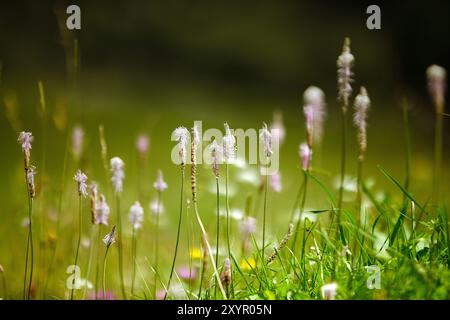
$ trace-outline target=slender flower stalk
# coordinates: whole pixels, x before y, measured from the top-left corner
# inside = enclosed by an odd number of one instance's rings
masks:
[[[102,229],[102,225],[107,226],[110,213],[110,209],[107,203],[104,195],[102,193],[99,200],[95,206],[95,213],[94,222],[98,227],[98,238],[96,243],[97,245],[97,262],[96,267],[95,288],[95,292],[97,293],[99,289],[98,283],[100,263],[100,249]],[[98,299],[98,295],[96,294],[96,299]]]
[[[202,234],[201,240],[202,248],[202,261],[200,279],[199,290],[198,295],[198,299],[201,299],[202,290],[207,267],[208,265],[208,250],[206,242],[206,235]]]
[[[106,298],[106,269],[107,255],[110,247],[114,242],[115,244],[116,234],[116,226],[114,225],[112,229],[103,239],[103,241],[106,246],[105,255],[104,254],[103,265],[103,275],[102,279],[103,297],[104,301]]]
[[[361,87],[360,92],[355,98],[354,107],[354,123],[357,128],[358,132],[359,154],[358,158],[357,191],[357,206],[358,222],[361,213],[362,181],[362,170],[363,162],[367,145],[367,122],[368,110],[371,102],[366,89],[363,87]]]
[[[125,176],[124,171],[124,162],[118,157],[113,157],[110,161],[110,169],[112,174],[111,181],[113,185],[116,197],[116,210],[118,242],[118,252],[119,274],[120,279],[122,295],[124,299],[127,299],[125,288],[123,272],[123,256],[122,249],[123,245],[122,240],[122,227],[120,209],[120,195],[123,189],[123,181]]]
[[[131,295],[134,296],[134,288],[136,271],[136,267],[137,261],[136,262],[137,249],[137,245],[136,234],[137,230],[141,228],[144,216],[144,211],[142,207],[137,200],[130,208],[129,217],[130,222],[132,226],[132,266],[133,264],[132,271],[132,278]]]
[[[189,136],[189,131],[184,127],[178,127],[174,133],[177,139],[178,143],[178,152],[180,161],[181,175],[180,201],[180,205],[178,222],[176,242],[175,248],[174,255],[171,268],[164,298],[165,300],[169,291],[172,278],[176,262],[182,221],[183,210],[184,204],[183,200],[184,190],[184,185],[185,171],[187,151]]]
[[[295,254],[295,249],[298,235],[300,231],[300,225],[302,220],[304,208],[305,207],[307,191],[308,179],[308,173],[310,169],[311,162],[312,156],[312,150],[308,144],[309,143],[302,143],[299,148],[299,153],[302,165],[302,168],[304,176],[304,186],[301,200],[299,203],[299,214],[295,229],[294,238],[292,244],[292,250]]]
[[[137,181],[138,199],[143,200],[144,195],[144,191],[142,187],[143,183],[143,173],[148,155],[150,143],[149,136],[143,133],[138,136],[136,140],[137,162],[137,168],[138,174]]]
[[[226,213],[226,236],[227,244],[228,258],[231,259],[230,233],[230,225],[229,192],[228,184],[229,178],[229,165],[235,161],[236,145],[236,140],[234,136],[231,132],[229,125],[226,123],[224,124],[225,130],[225,135],[223,139],[223,157],[225,164],[225,191]],[[234,296],[234,289],[232,284],[231,289],[232,296]]]
[[[351,69],[355,60],[350,48],[350,38],[345,38],[342,52],[337,59],[337,73],[338,97],[342,104],[341,111],[341,127],[342,133],[341,156],[341,164],[340,183],[338,201],[338,213],[337,217],[338,223],[338,228],[341,233],[341,237],[343,240],[343,236],[340,223],[340,219],[342,207],[342,203],[344,187],[344,182],[346,163],[346,121],[346,115],[352,90],[351,84],[353,81],[352,77],[353,73]]]
[[[216,244],[215,261],[215,265],[218,265],[219,252],[220,248],[219,244],[220,240],[220,215],[219,180],[220,175],[219,166],[222,160],[222,151],[215,139],[209,147],[209,151],[211,156],[211,162],[213,173],[215,177],[216,183]],[[217,290],[217,286],[215,286],[214,295],[216,298]]]
[[[157,179],[153,186],[157,191],[158,197],[157,195],[156,216],[156,223],[154,235],[155,239],[154,240],[155,245],[154,250],[154,267],[155,271],[154,288],[154,297],[156,297],[157,283],[158,266],[159,254],[159,230],[160,226],[159,225],[161,210],[161,201],[162,193],[168,188],[167,184],[164,180],[162,171],[158,169]]]
[[[92,182],[89,187],[90,193],[91,220],[90,242],[88,258],[86,270],[86,279],[89,279],[90,275],[91,268],[94,250],[93,249],[95,242],[94,243],[95,229],[95,224],[96,208],[98,200],[98,186],[96,182]],[[83,294],[83,298],[84,300],[86,294],[87,286],[84,286]]]
[[[433,193],[432,197],[435,204],[438,204],[441,196],[440,193],[440,182],[442,158],[443,125],[443,115],[445,108],[445,101],[446,79],[447,75],[446,70],[442,67],[437,65],[433,65],[427,68],[426,74],[428,83],[428,90],[435,108],[435,139],[434,146],[435,152],[434,156]]]
[[[29,299],[30,297],[34,263],[34,250],[33,246],[32,225],[32,216],[33,200],[35,196],[34,178],[35,174],[35,167],[30,164],[31,160],[31,156],[32,142],[34,138],[31,132],[25,132],[23,131],[19,134],[18,141],[21,146],[24,158],[24,165],[25,181],[27,190],[28,206],[28,220],[29,218],[28,226],[27,247],[26,252],[25,267],[23,289],[23,299]],[[28,268],[29,256],[30,254],[30,276],[29,280],[28,291],[26,295],[26,287],[28,272]]]
[[[265,165],[268,165],[271,157],[273,153],[272,146],[272,137],[270,132],[267,127],[266,123],[263,123],[263,127],[260,132],[260,139],[266,161]],[[264,195],[263,218],[263,230],[262,239],[261,254],[262,264],[265,259],[264,251],[265,252],[266,227],[266,221],[267,203],[268,181],[268,172],[263,172],[265,176],[264,189]]]
[[[82,230],[82,198],[87,196],[88,195],[87,186],[87,176],[80,170],[78,170],[74,177],[74,179],[77,183],[78,187],[79,205],[78,216],[78,238],[75,256],[74,266],[78,266],[79,247],[80,249]],[[74,286],[72,283],[71,296],[70,295],[71,300],[73,300],[74,292]]]

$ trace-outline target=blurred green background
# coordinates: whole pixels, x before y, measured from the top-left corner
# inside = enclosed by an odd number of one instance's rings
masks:
[[[280,154],[283,194],[270,193],[271,231],[278,235],[284,232],[300,179],[297,145],[306,138],[302,110],[302,93],[310,85],[316,85],[325,90],[328,114],[323,144],[315,156],[319,177],[330,186],[339,168],[339,104],[336,100],[336,62],[345,36],[350,36],[355,57],[355,91],[362,85],[366,86],[373,102],[369,122],[367,161],[364,170],[365,176],[375,181],[374,191],[387,191],[400,198],[399,193],[382,177],[376,166],[380,163],[399,180],[404,178],[404,153],[401,104],[404,99],[409,102],[413,140],[413,177],[411,188],[420,201],[426,201],[430,194],[431,185],[434,112],[427,95],[424,72],[427,66],[434,63],[449,67],[450,48],[448,15],[450,3],[442,1],[380,3],[382,15],[382,30],[371,31],[366,28],[368,2],[280,1],[276,2],[182,1],[73,1],[81,7],[82,30],[74,32],[65,30],[65,8],[73,2],[55,1],[3,1],[0,5],[0,59],[1,63],[0,162],[1,173],[0,200],[0,262],[11,269],[15,266],[11,255],[25,243],[25,230],[19,226],[26,213],[20,148],[16,141],[18,131],[25,130],[34,132],[33,159],[37,166],[40,195],[35,203],[47,214],[56,210],[62,180],[64,188],[64,226],[69,228],[76,202],[75,184],[70,179],[78,166],[83,167],[92,179],[100,182],[102,190],[107,190],[98,144],[98,124],[104,125],[110,156],[119,155],[126,162],[126,177],[123,210],[139,197],[148,212],[148,202],[155,196],[152,186],[158,168],[163,168],[169,188],[163,199],[169,222],[176,220],[179,170],[170,162],[170,132],[180,124],[190,128],[195,120],[203,120],[203,128],[221,128],[225,120],[234,128],[259,128],[264,120],[270,124],[275,110],[282,111],[287,134]],[[74,124],[81,124],[86,130],[85,153],[79,165],[69,155],[67,177],[62,176],[65,147]],[[214,181],[210,168],[203,166],[199,174],[200,208],[209,227],[214,224],[214,195],[208,191]],[[232,208],[243,209],[247,193],[257,194],[258,178],[250,183],[242,182],[242,171],[234,170],[231,177],[234,193],[230,203]],[[144,166],[138,166],[134,141],[141,132],[150,136],[150,152]],[[348,174],[355,175],[357,145],[353,128],[348,137],[350,145]],[[323,208],[328,204],[323,193],[314,185],[307,206]],[[37,83],[40,79],[45,86],[46,111],[40,109]],[[444,151],[447,157],[449,125],[446,117]],[[45,230],[54,228],[54,223],[41,219]],[[166,228],[169,242],[175,228],[168,224]],[[75,38],[78,42],[79,55],[73,56]],[[19,243],[12,240],[19,231],[23,236]],[[447,173],[442,179],[447,183],[450,179]],[[72,67],[75,58],[79,67]],[[257,168],[246,168],[254,173]]]

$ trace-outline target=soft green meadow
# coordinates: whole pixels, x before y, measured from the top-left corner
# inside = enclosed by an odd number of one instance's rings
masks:
[[[367,149],[358,180],[358,132],[352,122],[353,102],[360,87],[353,88],[346,117],[346,164],[342,200],[340,196],[341,144],[341,102],[336,101],[337,92],[325,92],[327,114],[322,142],[315,144],[310,166],[303,167],[298,148],[307,138],[301,88],[296,97],[266,99],[253,93],[224,93],[212,84],[210,88],[194,83],[154,83],[147,89],[136,87],[135,83],[108,81],[108,74],[92,74],[79,78],[75,89],[52,81],[2,88],[1,133],[0,236],[0,299],[289,299],[448,299],[450,294],[450,245],[448,215],[448,166],[446,160],[436,164],[435,147],[443,142],[438,138],[435,143],[434,104],[418,105],[409,100],[387,101],[379,94],[372,95],[367,128]],[[210,165],[197,164],[195,203],[191,190],[191,164],[186,164],[184,178],[180,177],[180,166],[171,161],[171,151],[178,143],[171,140],[171,133],[178,126],[192,127],[195,120],[203,120],[203,130],[216,127],[224,133],[223,122],[227,122],[232,129],[260,129],[263,122],[272,125],[276,114],[281,114],[286,137],[280,148],[281,186],[261,175],[259,166],[244,163],[220,165],[218,181]],[[111,210],[107,227],[92,223],[92,194],[89,188],[87,197],[80,197],[74,176],[79,168],[86,174],[88,187],[95,181]],[[34,199],[28,200],[29,189],[24,178],[24,156],[17,140],[20,131],[33,132],[31,162],[36,168]],[[123,191],[116,195],[111,181],[110,160],[119,156],[125,164]],[[138,200],[144,211],[142,226],[134,230],[129,219],[130,208]],[[32,204],[33,265],[29,260],[24,280],[29,224],[29,204]],[[160,192],[154,188],[159,169],[169,188]],[[102,239],[117,226],[116,241],[107,247]],[[144,134],[150,145],[139,152],[136,140]],[[448,144],[444,138],[443,153],[445,158]],[[72,268],[77,251],[77,272]],[[83,133],[77,143],[76,130]],[[444,114],[442,122],[447,125],[448,116]],[[174,261],[174,251],[178,242],[177,256]],[[223,267],[228,258],[230,268]],[[201,227],[207,234],[207,245]],[[434,174],[437,165],[442,169]]]

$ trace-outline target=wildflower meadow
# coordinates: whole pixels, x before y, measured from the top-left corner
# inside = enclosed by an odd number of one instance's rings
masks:
[[[96,57],[82,65],[94,42],[82,32],[90,33],[89,17],[82,21],[79,32],[65,30],[66,7],[55,6],[54,36],[61,49],[52,64],[63,66],[64,82],[52,71],[38,68],[31,78],[15,75],[4,45],[0,50],[1,147],[0,226],[0,300],[321,300],[450,299],[450,254],[448,137],[449,129],[447,98],[448,70],[445,60],[429,58],[424,64],[409,65],[421,78],[416,92],[405,90],[399,85],[385,85],[376,56],[358,33],[337,29],[326,37],[314,38],[314,45],[301,47],[300,52],[308,52],[329,42],[318,58],[307,62],[313,71],[287,77],[289,67],[254,73],[254,77],[285,78],[283,83],[292,82],[290,101],[279,97],[276,79],[269,89],[233,89],[212,80],[201,80],[202,66],[216,63],[205,58],[190,58],[194,76],[185,81],[174,80],[168,72],[190,54],[162,46],[144,53],[150,59],[169,59],[171,68],[148,68],[148,82],[141,80],[135,67],[97,70],[95,66],[115,63]],[[205,35],[186,39],[213,52]],[[232,77],[238,88],[252,69],[243,67],[243,73]],[[239,54],[257,61],[258,51],[248,48]],[[215,31],[225,39],[235,32],[225,27]],[[223,58],[234,60],[232,49]],[[375,53],[382,56],[385,48],[380,46]],[[80,5],[82,17],[89,12]],[[275,51],[290,50],[279,46]],[[309,41],[307,35],[298,42]],[[246,83],[254,81],[249,74]]]

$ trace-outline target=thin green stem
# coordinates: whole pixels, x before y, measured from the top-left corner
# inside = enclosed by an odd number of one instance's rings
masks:
[[[29,198],[29,231],[30,251],[30,276],[29,280],[27,297],[28,301],[30,299],[32,282],[33,278],[34,260],[34,250],[33,243],[32,222],[32,216],[33,200],[31,196]]]
[[[96,257],[97,255],[96,267],[95,286],[95,300],[98,300],[98,295],[99,289],[98,282],[99,274],[100,256],[101,238],[101,230],[102,226],[100,223],[98,227],[97,246],[97,252]]]
[[[295,255],[297,239],[298,235],[300,231],[300,227],[302,219],[304,209],[306,201],[307,191],[308,179],[308,175],[306,171],[304,171],[304,185],[302,197],[299,208],[299,214],[294,233],[294,238],[292,242],[292,251]]]
[[[220,178],[216,177],[216,248],[215,263],[216,267],[218,264],[219,250],[220,230],[220,217],[219,198],[219,179]],[[214,291],[214,297],[216,300],[217,296],[217,286],[215,286]]]
[[[79,198],[79,207],[78,226],[78,239],[77,244],[75,257],[74,266],[77,266],[78,262],[79,250],[81,241],[82,227],[82,196],[80,193]],[[72,283],[71,295],[70,299],[73,300],[74,292],[74,283]],[[74,276],[74,280],[75,282],[75,278]]]
[[[226,231],[227,243],[228,257],[231,261],[231,256],[230,235],[230,218],[229,211],[230,213],[229,204],[228,184],[229,174],[229,168],[228,163],[225,164],[226,170],[225,192],[226,200],[226,220],[227,218],[226,225]],[[231,282],[231,297],[235,298],[234,297],[234,284],[235,283]],[[231,271],[233,273],[234,267]],[[232,275],[232,280],[233,278],[233,274]]]
[[[185,170],[185,166],[181,164],[181,180],[180,201],[180,206],[178,223],[177,234],[175,249],[174,255],[168,281],[166,288],[166,291],[164,296],[164,300],[166,300],[168,292],[170,289],[170,284],[172,279],[176,261],[179,243],[182,219],[183,211],[183,202],[184,186]]]
[[[106,269],[107,255],[109,250],[109,246],[106,247],[104,258],[103,261],[103,268],[102,285],[102,290],[103,294],[102,299],[105,300],[106,300]]]
[[[155,245],[154,252],[154,268],[156,272],[155,271],[154,280],[154,297],[156,297],[157,283],[158,266],[159,252],[159,229],[160,215],[161,195],[161,191],[158,191],[157,203],[156,214],[156,226],[154,234],[154,241]]]
[[[341,164],[340,179],[340,183],[338,199],[338,209],[337,214],[338,232],[341,232],[341,217],[343,197],[344,185],[345,174],[346,164],[346,148],[347,150],[346,143],[346,110],[347,105],[342,108],[341,117],[342,140],[341,147]],[[342,233],[340,237],[343,237]]]
[[[92,249],[94,242],[94,236],[95,234],[94,229],[94,225],[91,226],[90,235],[90,241],[91,245],[89,247],[89,253],[86,271],[86,279],[89,279],[90,275],[91,267],[92,263],[93,253],[94,250]],[[87,286],[84,286],[83,294],[82,299],[84,300],[86,294],[87,288]]]
[[[132,277],[131,294],[132,298],[134,295],[134,289],[136,270],[136,231],[134,227],[133,226],[132,233]]]
[[[117,222],[118,236],[118,253],[119,271],[119,275],[121,283],[121,289],[122,295],[125,300],[127,299],[125,288],[123,272],[123,268],[122,241],[122,227],[120,211],[120,198],[118,194],[116,194],[116,200],[117,204],[116,213]]]
[[[262,239],[261,254],[261,258],[262,260],[261,262],[264,266],[265,260],[265,250],[266,230],[266,220],[267,202],[268,182],[268,175],[266,171],[265,180],[264,193],[263,212],[263,230]],[[268,156],[266,159],[266,163],[268,163]]]
[[[433,189],[433,201],[436,206],[439,204],[440,198],[440,180],[441,174],[442,152],[443,128],[443,116],[441,112],[436,112],[436,117],[435,121],[436,123],[435,127],[434,158],[434,166]]]

